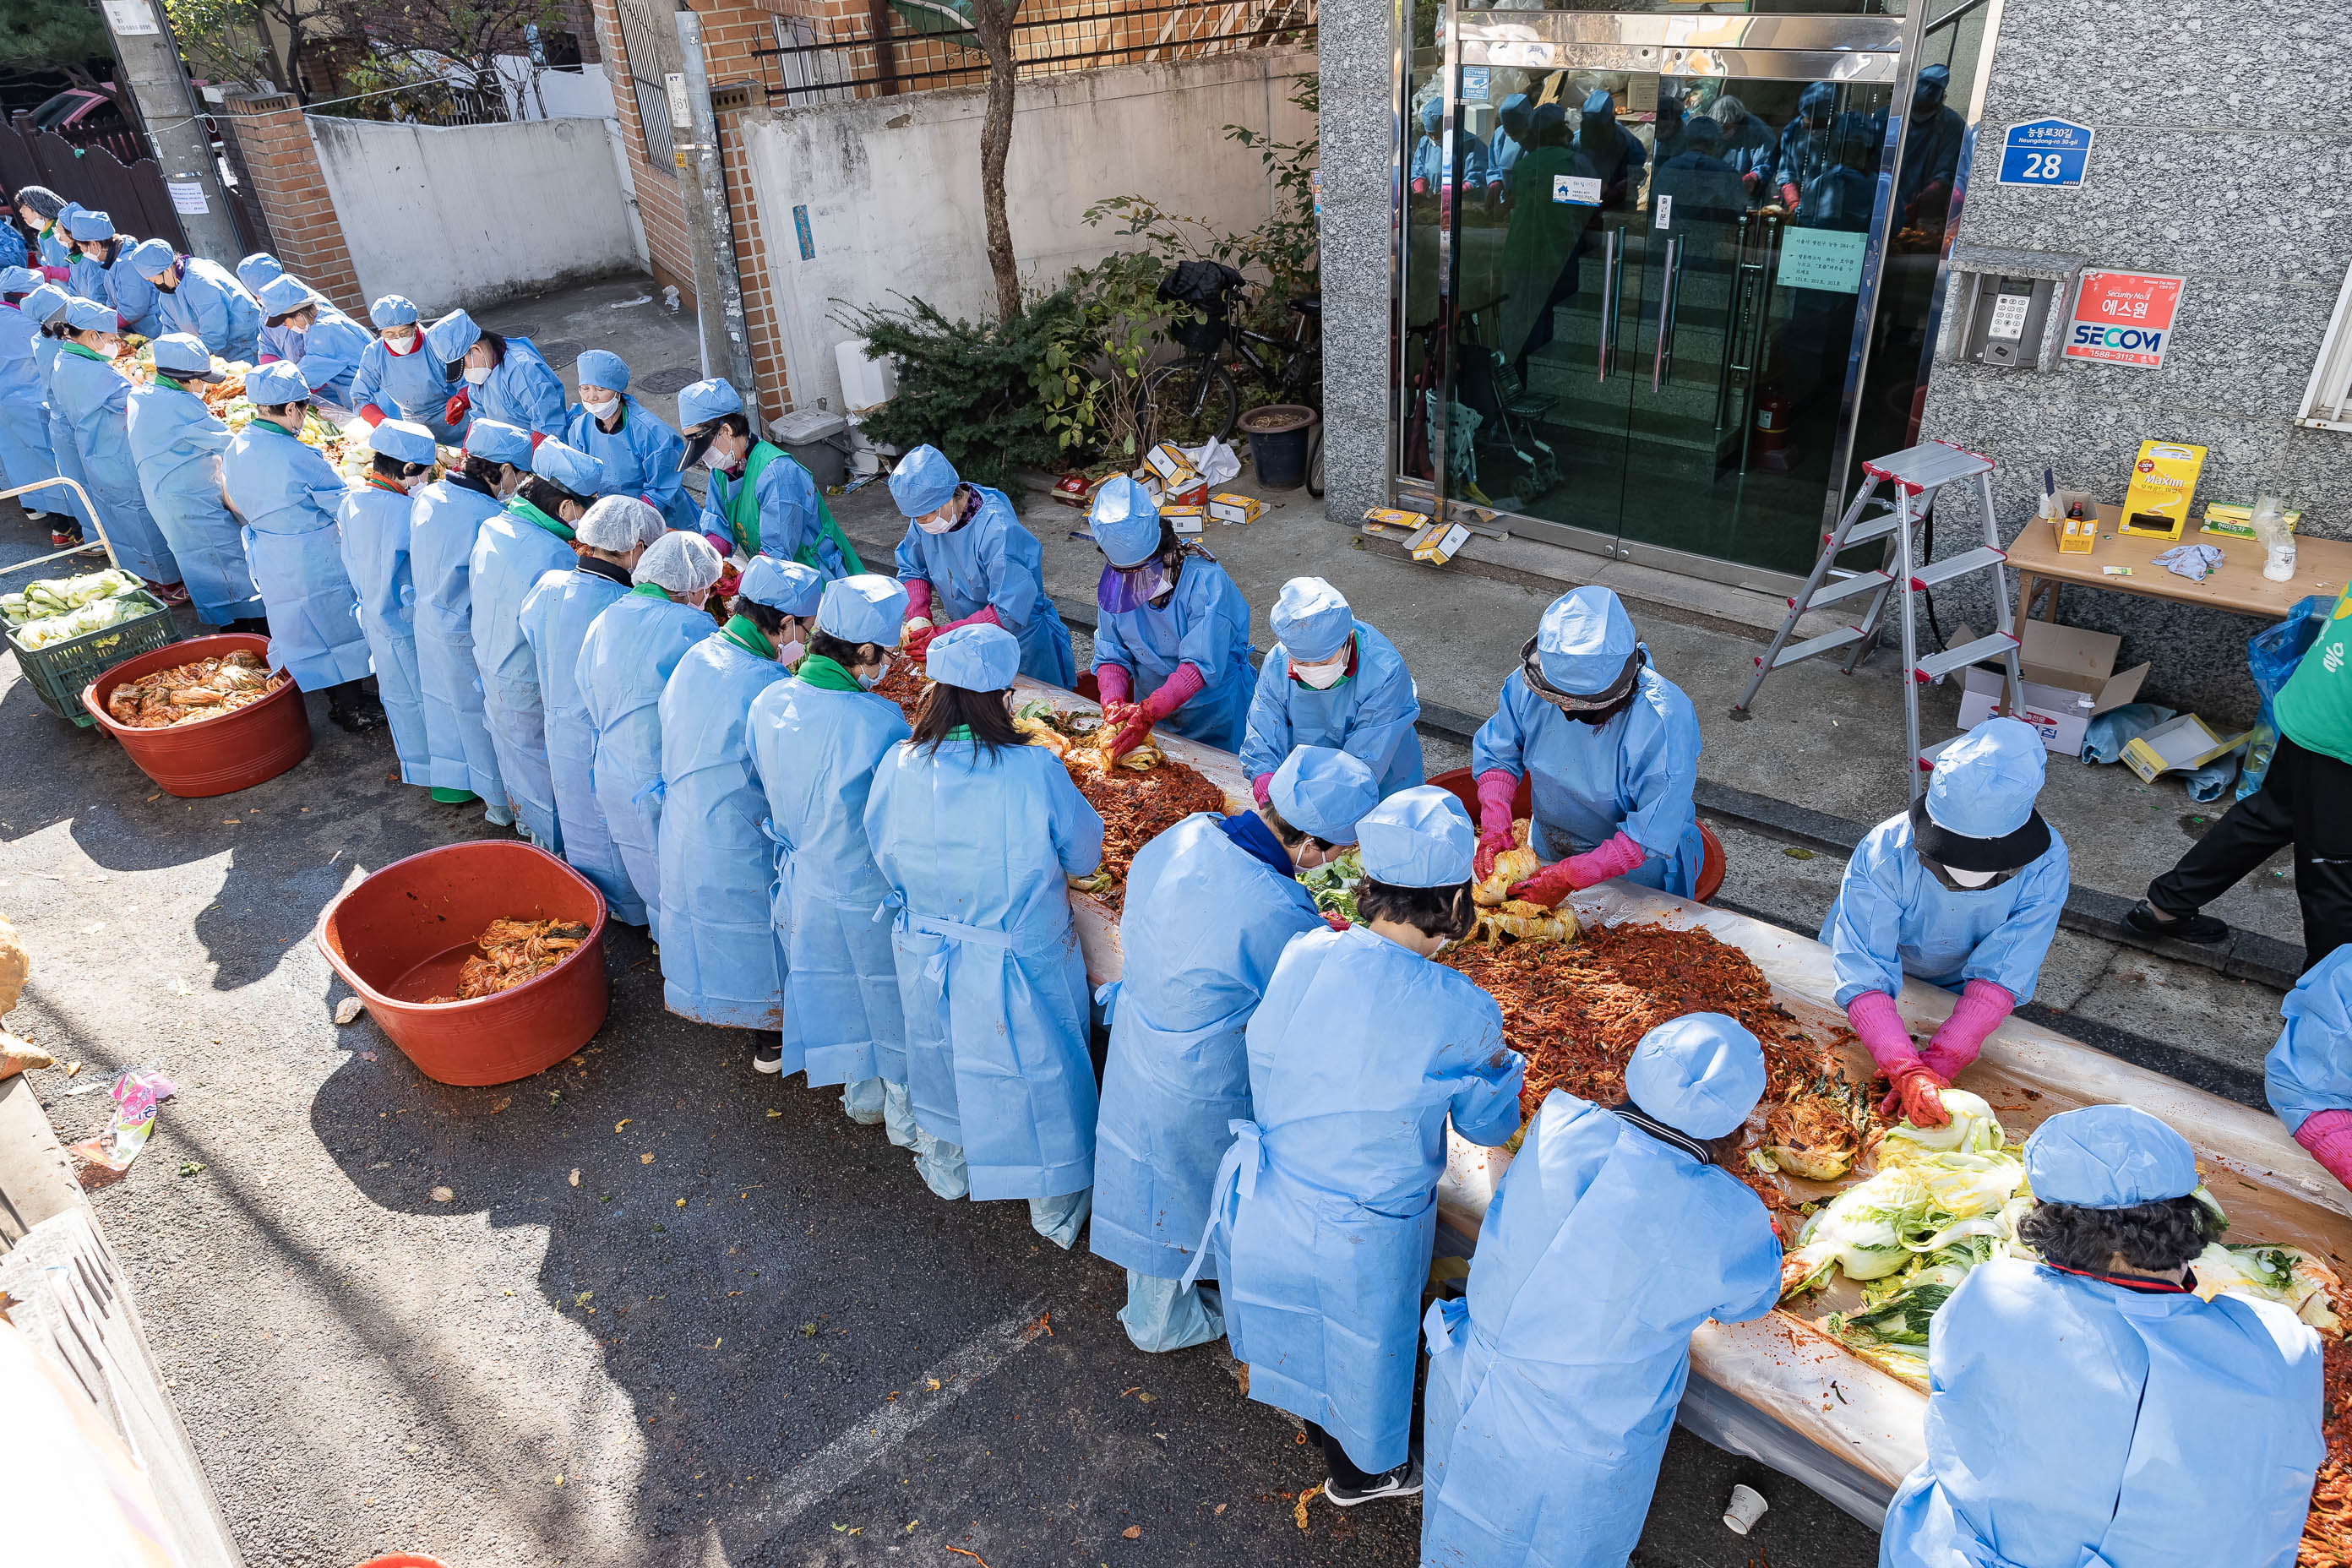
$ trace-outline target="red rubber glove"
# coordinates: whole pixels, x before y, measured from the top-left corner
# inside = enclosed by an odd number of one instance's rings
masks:
[[[1622,831],[1594,849],[1561,860],[1509,889],[1509,897],[1554,908],[1570,893],[1621,875],[1639,867],[1648,856],[1641,845]]]
[[[1255,776],[1253,781],[1253,795],[1257,804],[1262,806],[1267,805],[1270,798],[1270,785],[1275,774],[1271,771]]]
[[[2326,1110],[2309,1116],[2292,1136],[2340,1183],[2352,1188],[2352,1110]]]
[[[733,597],[740,584],[740,574],[730,563],[723,567],[720,576],[714,584],[711,591],[714,597],[723,600]]]
[[[547,437],[544,432],[534,430],[530,432],[530,447],[534,453]]]
[[[62,283],[68,281],[70,276],[69,268],[44,266],[38,269],[47,281]]]
[[[961,626],[975,625],[985,625],[997,626],[1002,629],[1003,624],[994,605],[988,605],[973,615],[956,621],[934,627],[926,637],[927,643],[929,637]]]
[[[1322,918],[1328,928],[1336,931],[1345,931],[1350,929],[1352,923],[1342,914],[1336,910],[1323,912]]]
[[[1425,177],[1415,177],[1411,184],[1412,194],[1420,195],[1427,195],[1429,190],[1429,183]]]
[[[1915,1060],[1900,1065],[1890,1076],[1893,1088],[1881,1108],[1883,1115],[1898,1107],[1904,1119],[1918,1128],[1939,1127],[1949,1123],[1949,1115],[1941,1103],[1939,1093],[1944,1085],[1922,1061]]]
[[[273,353],[264,353],[259,356],[257,362],[257,367],[278,362],[280,357]]]
[[[908,604],[906,615],[908,619],[929,618],[932,601],[932,587],[927,580],[919,578],[902,579],[901,584],[908,594]]]
[[[1492,873],[1495,858],[1515,847],[1512,813],[1519,777],[1507,769],[1491,769],[1477,776],[1476,786],[1480,807],[1480,834],[1473,868],[1477,879],[1483,880]]]
[[[376,405],[370,403],[362,406],[358,411],[359,415],[369,426],[372,429],[381,425],[386,416],[383,411]]]
[[[465,390],[459,390],[449,397],[445,406],[444,425],[454,426],[466,417],[470,408],[470,394]]]
[[[2008,1017],[2015,1006],[2015,997],[2005,989],[1988,980],[1971,979],[1965,985],[1961,998],[1920,1058],[1925,1067],[1947,1085],[1979,1057],[1984,1039]]]
[[[1180,664],[1154,692],[1127,716],[1111,749],[1114,758],[1137,747],[1148,737],[1153,725],[1172,714],[1205,688],[1205,679],[1198,668],[1190,662]]]
[[[1800,200],[1800,192],[1795,184],[1784,182],[1780,187],[1780,193],[1783,204],[1792,216],[1798,210]]]
[[[902,635],[902,649],[909,658],[919,661],[927,656],[929,647],[940,629],[932,626]]]
[[[1849,1021],[1878,1068],[1888,1076],[1894,1088],[1880,1107],[1882,1114],[1900,1113],[1918,1127],[1945,1125],[1949,1120],[1936,1093],[1943,1085],[1921,1060],[1891,994],[1870,990],[1855,996],[1846,1008]]]

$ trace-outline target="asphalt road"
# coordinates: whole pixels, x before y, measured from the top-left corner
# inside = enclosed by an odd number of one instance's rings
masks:
[[[424,1079],[368,1021],[334,1026],[341,987],[310,938],[334,894],[392,859],[495,830],[394,781],[388,738],[344,736],[311,701],[316,749],[290,773],[237,795],[192,803],[159,795],[110,740],[55,720],[0,657],[0,904],[35,955],[34,984],[10,1025],[82,1069],[37,1075],[53,1120],[69,1141],[103,1127],[104,1094],[69,1092],[152,1061],[179,1084],[138,1164],[95,1198],[202,1458],[249,1563],[329,1568],[395,1549],[429,1552],[457,1568],[929,1563],[950,1568],[1158,1562],[1406,1564],[1416,1561],[1417,1506],[1293,1510],[1321,1469],[1287,1417],[1242,1397],[1220,1346],[1155,1358],[1133,1351],[1117,1323],[1118,1271],[1041,1243],[1020,1204],[945,1205],[877,1129],[848,1123],[833,1095],[751,1072],[749,1037],[668,1016],[645,939],[625,931],[611,944],[612,1016],[583,1055],[537,1079],[490,1089],[454,1089]],[[1637,1562],[1699,1568],[1864,1568],[1875,1537],[1793,1483],[1677,1434]],[[1718,1522],[1732,1482],[1756,1484],[1774,1506],[1747,1540]],[[7,509],[0,560],[36,553],[30,531]]]

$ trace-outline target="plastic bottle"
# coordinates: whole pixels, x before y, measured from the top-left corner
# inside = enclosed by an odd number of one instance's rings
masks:
[[[2251,516],[2251,526],[2265,551],[2264,576],[2268,581],[2284,582],[2291,580],[2294,574],[2296,552],[2294,536],[2287,527],[2281,498],[2275,494],[2264,494],[2259,498]]]

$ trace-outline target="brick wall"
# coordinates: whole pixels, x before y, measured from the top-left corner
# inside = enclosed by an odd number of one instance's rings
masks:
[[[237,141],[244,169],[286,269],[359,319],[365,318],[366,305],[303,112],[291,94],[274,97],[231,99],[222,121]]]
[[[787,412],[791,402],[782,342],[782,331],[772,293],[767,244],[793,245],[789,214],[774,214],[775,232],[772,239],[763,226],[746,155],[747,140],[742,131],[743,110],[719,114],[722,163],[737,252],[753,373],[760,392],[759,407],[763,418],[774,418]]]

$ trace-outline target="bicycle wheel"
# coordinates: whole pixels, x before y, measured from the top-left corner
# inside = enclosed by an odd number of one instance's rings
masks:
[[[1241,413],[1239,392],[1227,367],[1213,360],[1188,357],[1154,371],[1144,384],[1144,396],[1154,421],[1155,440],[1194,447],[1213,438],[1230,440]]]
[[[1323,431],[1319,419],[1314,429],[1307,463],[1306,487],[1310,496],[1319,500],[1325,496]]]

